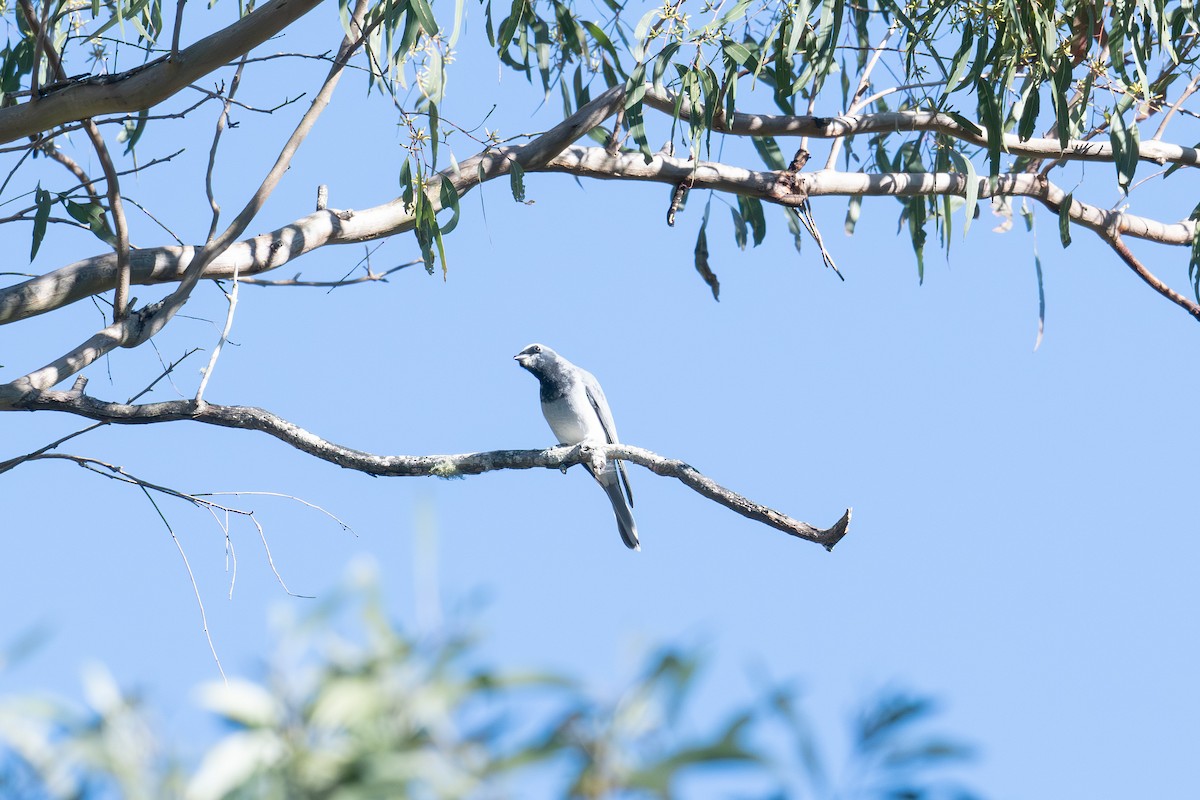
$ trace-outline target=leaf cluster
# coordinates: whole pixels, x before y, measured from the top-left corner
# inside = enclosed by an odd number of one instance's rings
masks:
[[[554,797],[676,797],[692,781],[717,777],[771,796],[858,797],[970,797],[944,771],[971,754],[961,743],[922,732],[935,708],[929,700],[890,692],[867,704],[854,723],[846,782],[833,781],[818,739],[794,689],[774,686],[712,727],[697,722],[694,699],[703,664],[695,652],[667,645],[650,655],[637,678],[613,700],[598,697],[563,675],[493,667],[482,659],[471,634],[412,635],[387,620],[374,582],[369,576],[287,630],[267,675],[261,680],[238,679],[201,688],[200,698],[227,730],[190,770],[158,740],[144,702],[122,693],[108,673],[96,667],[85,676],[86,709],[62,701],[12,697],[0,701],[0,786],[10,798],[58,797],[269,798],[463,797],[521,795],[520,786],[551,786]]]

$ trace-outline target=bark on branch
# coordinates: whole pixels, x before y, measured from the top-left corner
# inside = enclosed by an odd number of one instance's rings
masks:
[[[147,109],[167,99],[214,70],[234,60],[280,32],[318,5],[321,0],[271,0],[250,14],[173,55],[121,73],[72,79],[62,84],[45,87],[36,102],[28,102],[0,109],[0,143],[5,143],[44,132],[62,124],[96,116]]]
[[[713,130],[721,133],[756,136],[800,136],[830,139],[838,139],[859,134],[927,131],[939,133],[982,147],[987,147],[988,135],[981,127],[969,128],[946,114],[921,111],[902,111],[834,116],[794,115],[776,115],[736,112],[731,117],[722,109],[714,113]],[[1057,138],[1032,138],[1022,141],[1016,134],[1003,134],[1002,151],[1012,155],[1061,160],[1114,161],[1112,145],[1107,141],[1068,140],[1064,146]],[[1200,149],[1152,140],[1140,142],[1139,159],[1159,164],[1200,165]],[[673,115],[677,102],[681,103],[679,113],[681,119],[688,119],[692,112],[690,100],[647,86],[644,103],[664,113]],[[704,110],[701,106],[696,113],[703,119]]]
[[[506,450],[448,455],[376,455],[334,444],[264,409],[244,406],[227,406],[184,400],[144,404],[108,403],[79,392],[42,391],[27,395],[16,405],[0,405],[0,410],[50,410],[74,414],[108,424],[149,424],[183,420],[266,433],[301,451],[344,468],[378,476],[451,478],[505,469],[565,468],[601,457],[623,459],[643,466],[661,476],[675,478],[696,492],[748,518],[831,550],[846,535],[851,516],[850,508],[831,528],[821,529],[754,502],[722,486],[684,462],[628,445],[560,446],[542,450]]]
[[[799,206],[805,197],[862,195],[866,196],[965,195],[968,177],[959,173],[848,173],[826,170],[798,175],[742,168],[715,162],[695,162],[659,154],[647,165],[640,154],[610,154],[602,148],[570,146],[529,171],[565,172],[595,179],[647,181],[674,184],[687,180],[692,188],[725,191],[790,206]],[[350,244],[381,238],[410,230],[414,221],[399,199],[364,210],[323,210],[296,220],[274,231],[235,243],[205,268],[203,278],[229,278],[236,271],[245,278],[275,269],[313,250],[331,244]],[[0,290],[0,325],[50,311],[113,288],[117,272],[116,258],[110,253],[84,259],[49,273]],[[1121,235],[1166,244],[1190,247],[1197,222],[1190,220],[1168,223],[1128,213],[1117,214],[1075,199],[1068,213],[1073,221],[1099,233],[1114,225]],[[199,248],[169,246],[136,250],[131,255],[131,282],[140,285],[178,282]],[[1048,202],[1056,213],[1067,192],[1036,174],[1001,175],[995,182],[985,177],[977,178],[979,199],[995,196],[1027,196]],[[486,180],[508,173],[505,153],[477,156],[465,164],[487,163]],[[463,194],[478,183],[477,172],[463,168],[460,173]],[[516,160],[521,148],[513,148],[509,160]]]

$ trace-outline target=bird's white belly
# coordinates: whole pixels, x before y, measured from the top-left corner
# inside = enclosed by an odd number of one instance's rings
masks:
[[[583,392],[571,392],[566,396],[553,402],[542,404],[543,413],[551,429],[560,443],[575,444],[588,440],[603,440],[603,432],[596,418],[595,413]],[[595,420],[595,424],[588,424],[590,420]]]

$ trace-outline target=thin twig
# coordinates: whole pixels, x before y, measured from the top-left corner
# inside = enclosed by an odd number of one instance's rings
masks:
[[[94,187],[94,182],[78,164],[77,162],[56,146],[53,139],[43,140],[37,149],[52,159],[61,164],[77,178],[93,203],[100,204],[100,198]]]
[[[217,343],[213,349],[208,364],[203,370],[202,377],[195,398],[197,404],[203,404],[203,394],[223,348],[228,339],[232,326],[238,301],[239,282],[236,268],[232,280],[233,285],[231,291],[226,293],[228,308],[225,323]]]
[[[216,200],[212,182],[217,151],[222,134],[228,122],[229,112],[233,99],[240,85],[245,63],[244,55],[238,65],[231,81],[229,91],[225,98],[217,120],[209,154],[205,178],[205,186],[206,194],[212,213],[211,224],[205,242],[211,242],[215,235],[220,215],[220,206]]]
[[[344,530],[359,538],[357,534],[350,525],[326,509],[297,496],[289,494],[265,491],[227,491],[223,492],[197,493],[196,497],[223,496],[260,496],[281,498],[296,502],[319,512],[326,516],[339,525]]]
[[[365,274],[355,278],[345,278],[333,281],[301,281],[299,272],[293,279],[269,280],[257,278],[242,278],[240,283],[268,287],[296,287],[335,288],[367,282],[386,282],[387,277],[396,272],[412,266],[425,263],[420,258],[390,268],[380,273],[369,271]]]
[[[182,246],[185,242],[170,228],[144,206],[130,196],[125,195],[123,199],[137,208],[169,236],[175,240],[178,245]]]
[[[178,537],[146,486],[140,485],[141,490],[152,505],[167,529],[181,556],[199,608],[203,630],[219,672],[223,681],[227,684],[228,680],[225,674],[210,631],[201,594],[188,558]]]
[[[881,57],[885,47],[892,37],[900,24],[899,20],[894,20],[872,53],[870,58],[863,70],[857,88],[845,113],[854,114],[863,107],[876,98],[871,98],[861,103],[859,102],[870,86],[870,76]],[[826,162],[825,169],[835,169],[836,161],[843,139],[836,138],[832,141],[829,155]],[[801,147],[807,149],[807,142],[802,140]],[[812,113],[812,104],[810,103],[809,115]]]
[[[1192,79],[1176,101],[1170,105],[1152,139],[1155,141],[1160,141],[1165,132],[1167,125],[1176,112],[1181,110],[1186,100],[1200,88],[1200,74]]]

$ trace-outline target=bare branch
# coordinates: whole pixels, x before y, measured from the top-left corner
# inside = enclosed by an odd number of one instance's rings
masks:
[[[1181,110],[1183,105],[1200,87],[1200,75],[1196,75],[1190,82],[1174,103],[1170,105],[1152,139],[1155,141],[1160,141],[1168,124],[1176,112]]]
[[[220,216],[220,206],[215,197],[212,180],[215,166],[217,150],[224,130],[228,122],[229,112],[240,84],[246,61],[244,56],[240,60],[231,80],[229,90],[225,97],[216,124],[209,155],[205,178],[205,186],[206,194],[212,213],[212,217],[208,234],[205,241],[210,243],[215,236]],[[182,0],[178,14],[182,16]]]
[[[366,274],[353,278],[345,278],[334,281],[301,281],[299,272],[293,279],[269,280],[253,278],[241,278],[240,283],[268,287],[303,287],[326,288],[332,289],[361,283],[386,281],[387,277],[396,272],[412,266],[424,263],[422,259],[416,259],[390,268],[382,272],[377,273],[368,269]]]
[[[178,287],[165,298],[140,310],[136,314],[118,320],[74,349],[44,366],[0,388],[0,393],[50,387],[82,369],[118,347],[136,347],[155,336],[185,304],[208,264],[226,249],[245,230],[287,170],[293,156],[327,105],[343,71],[343,67],[368,34],[367,29],[355,41],[345,36],[338,57],[309,108],[299,122],[256,192],[226,230],[218,237],[202,247],[180,278]],[[367,6],[367,0],[358,0],[352,22],[360,30]]]
[[[854,114],[871,102],[880,98],[876,96],[863,100],[864,95],[870,87],[870,76],[881,57],[888,43],[900,24],[899,20],[895,20],[889,27],[884,36],[872,53],[870,58],[862,71],[858,85],[849,105],[846,109],[846,114]],[[840,137],[833,140],[826,163],[825,169],[834,169],[842,141]]]
[[[463,163],[458,173],[446,174],[461,196],[477,185],[481,166],[484,181],[506,174],[511,161],[529,162],[525,171],[559,171],[590,178],[650,181],[719,190],[795,207],[806,197],[863,195],[868,196],[965,195],[966,176],[956,173],[890,173],[872,174],[825,171],[799,174],[749,170],[714,162],[694,162],[659,153],[647,165],[639,154],[609,155],[603,148],[563,147],[614,106],[619,89],[608,92],[551,131],[526,145],[486,151]],[[228,278],[238,269],[244,282],[323,246],[373,240],[410,230],[414,221],[401,199],[359,211],[324,209],[281,228],[232,245],[205,268],[203,278]],[[0,289],[0,324],[15,322],[111,289],[115,279],[115,261],[111,254],[91,257],[16,285]],[[147,285],[179,281],[194,260],[196,247],[160,247],[133,251],[131,281]],[[1115,223],[1121,235],[1172,245],[1191,246],[1196,223],[1190,220],[1170,223],[1122,212]],[[1016,174],[979,178],[979,198],[1008,195],[1043,198],[1059,203],[1066,193],[1040,175]],[[1110,211],[1075,199],[1068,213],[1072,220],[1097,232],[1106,229]]]
[[[259,431],[272,436],[301,451],[344,468],[379,476],[407,477],[428,476],[451,478],[499,470],[540,468],[561,469],[592,460],[599,455],[635,462],[659,475],[677,479],[695,491],[747,517],[797,537],[832,549],[848,531],[850,509],[831,528],[822,530],[761,505],[723,487],[682,461],[666,458],[644,449],[627,445],[561,446],[543,450],[508,450],[449,455],[403,456],[379,456],[333,444],[263,409],[243,406],[226,406],[183,400],[136,405],[105,402],[77,392],[44,391],[27,394],[18,404],[5,406],[0,400],[0,410],[55,410],[113,424],[145,424],[187,420],[231,428]]]

